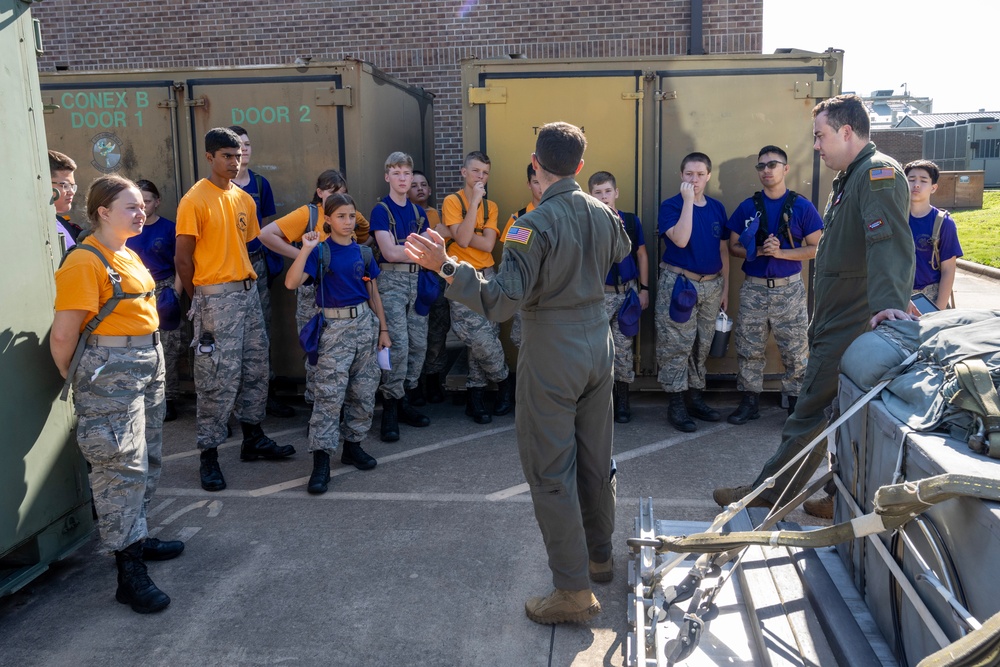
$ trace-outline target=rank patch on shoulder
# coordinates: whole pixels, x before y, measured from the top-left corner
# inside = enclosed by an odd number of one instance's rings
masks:
[[[884,221],[881,219],[877,219],[867,225],[867,226],[870,231],[873,231],[878,229],[884,225]]]
[[[506,240],[508,242],[514,242],[527,245],[531,237],[533,230],[515,225],[510,227],[507,233]]]
[[[895,173],[893,169],[889,167],[879,167],[870,169],[869,176],[870,181],[890,180],[894,180],[895,176]]]

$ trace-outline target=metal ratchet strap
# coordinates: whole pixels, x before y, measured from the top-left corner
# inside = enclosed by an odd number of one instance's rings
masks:
[[[995,442],[996,446],[992,447],[993,434],[1000,433],[1000,400],[988,368],[983,360],[970,358],[958,362],[953,365],[960,390],[951,398],[951,404],[959,408],[974,413],[983,426],[980,432],[972,435],[969,440],[970,448],[979,453],[995,458],[1000,458],[1000,442]]]

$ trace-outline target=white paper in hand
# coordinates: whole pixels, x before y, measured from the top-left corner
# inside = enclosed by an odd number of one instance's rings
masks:
[[[390,356],[389,352],[390,352],[389,348],[383,348],[378,351],[377,355],[377,359],[380,369],[385,370],[391,370]]]

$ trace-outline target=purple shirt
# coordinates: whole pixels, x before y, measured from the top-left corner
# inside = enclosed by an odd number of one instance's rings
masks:
[[[155,280],[158,281],[175,276],[174,260],[176,244],[176,226],[173,221],[160,217],[154,224],[145,226],[141,234],[127,239],[126,246],[134,251],[140,258]]]
[[[909,223],[915,246],[916,254],[916,262],[914,282],[914,290],[919,290],[931,284],[939,283],[941,278],[940,267],[936,270],[932,268],[931,261],[933,248],[932,237],[934,223],[939,209],[932,206],[930,212],[925,216],[918,218],[910,215]],[[945,215],[940,232],[939,247],[939,257],[942,262],[952,258],[962,257],[963,253],[957,235],[957,229],[954,221],[949,215]]]
[[[822,218],[811,202],[802,196],[798,196],[793,206],[789,229],[795,242],[794,247],[786,235],[778,235],[781,213],[784,207],[785,197],[775,200],[764,194],[763,198],[769,233],[779,238],[781,248],[786,249],[803,246],[805,237],[823,228]],[[782,259],[759,255],[759,247],[757,257],[752,261],[744,260],[742,268],[746,275],[761,278],[784,278],[801,272],[802,265],[800,261]],[[757,213],[756,207],[752,197],[743,201],[726,224],[726,235],[733,231],[740,236]]]
[[[678,223],[683,204],[682,196],[678,194],[661,203],[658,218],[658,234],[664,238],[665,246],[661,261],[699,274],[708,275],[719,273],[722,268],[720,242],[727,219],[725,208],[721,202],[706,196],[705,206],[693,206],[691,237],[686,247],[680,249],[664,234]]]

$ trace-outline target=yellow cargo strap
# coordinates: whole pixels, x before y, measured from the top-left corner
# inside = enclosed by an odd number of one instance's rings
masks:
[[[968,443],[971,449],[977,453],[984,454],[992,458],[1000,458],[1000,400],[988,368],[983,360],[970,358],[956,363],[953,367],[960,388],[950,400],[951,405],[974,414],[979,428],[969,439]]]

